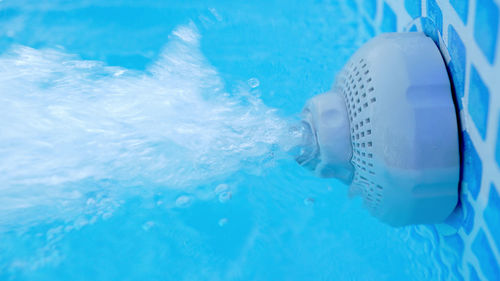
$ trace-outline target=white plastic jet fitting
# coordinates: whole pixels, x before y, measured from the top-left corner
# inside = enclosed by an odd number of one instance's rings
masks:
[[[439,50],[432,40],[421,33],[390,33],[378,36],[360,48],[339,74],[331,91],[314,97],[307,102],[303,112],[304,121],[310,126],[318,152],[302,162],[322,177],[335,177],[350,185],[352,189],[362,196],[365,204],[374,216],[393,226],[443,222],[457,205],[460,163],[457,119],[448,74]]]

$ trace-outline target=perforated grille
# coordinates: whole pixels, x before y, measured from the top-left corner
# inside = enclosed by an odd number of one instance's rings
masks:
[[[355,173],[353,185],[362,190],[365,203],[370,210],[375,211],[382,200],[383,192],[383,187],[377,184],[375,178],[375,172],[373,160],[373,143],[372,132],[373,134],[372,120],[370,114],[370,108],[376,104],[377,100],[368,62],[361,58],[359,61],[350,62],[346,67],[340,77],[339,85],[346,101],[347,109],[350,121],[353,155],[351,161],[355,168]]]

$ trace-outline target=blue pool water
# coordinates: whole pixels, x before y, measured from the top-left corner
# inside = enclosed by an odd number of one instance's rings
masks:
[[[348,199],[348,187],[335,180],[318,179],[297,165],[288,152],[300,138],[290,128],[307,99],[330,88],[335,75],[351,55],[370,35],[348,1],[196,1],[107,1],[105,5],[100,1],[4,1],[0,2],[0,129],[0,280],[436,280],[453,266],[453,254],[446,255],[426,238],[437,235],[422,227],[392,228],[380,223],[364,210],[359,199]]]

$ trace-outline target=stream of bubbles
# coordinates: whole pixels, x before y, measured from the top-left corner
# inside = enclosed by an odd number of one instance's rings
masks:
[[[0,57],[0,129],[0,230],[26,227],[48,220],[72,220],[88,206],[89,194],[106,192],[108,199],[93,210],[105,214],[121,201],[147,187],[176,189],[189,188],[201,182],[224,176],[242,169],[259,169],[272,161],[281,151],[290,149],[299,134],[290,132],[287,120],[278,116],[275,110],[264,105],[252,91],[256,83],[255,79],[234,93],[227,93],[216,70],[206,61],[199,49],[199,34],[193,23],[179,27],[173,31],[166,46],[156,62],[143,72],[108,66],[96,61],[86,61],[57,50],[37,50],[19,45]]]

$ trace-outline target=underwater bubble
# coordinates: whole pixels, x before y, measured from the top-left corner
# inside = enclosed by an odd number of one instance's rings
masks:
[[[227,218],[222,218],[218,221],[218,225],[221,227],[227,224],[228,220]]]
[[[145,231],[149,231],[154,225],[155,227],[155,222],[151,221],[148,221],[142,225],[142,229]]]
[[[96,200],[93,198],[89,198],[88,200],[87,198],[86,205],[91,206],[96,205]]]
[[[219,202],[224,203],[228,201],[232,198],[232,193],[230,191],[227,191],[220,193],[218,197],[219,201]]]
[[[260,85],[260,81],[256,78],[250,78],[247,82],[248,85],[252,88],[256,88]]]
[[[219,184],[215,189],[215,193],[218,194],[220,194],[221,193],[229,190],[229,186],[226,184]]]
[[[314,204],[315,203],[315,199],[310,197],[305,199],[304,198],[304,203],[306,206],[310,206]]]
[[[219,20],[219,22],[223,20],[223,19],[220,15],[215,8],[209,8],[210,13],[215,17],[218,22]]]
[[[84,60],[60,50],[45,49],[40,50],[18,45],[0,55],[0,129],[0,205],[3,209],[0,215],[0,232],[3,225],[24,227],[56,219],[74,221],[84,212],[101,214],[118,206],[131,197],[146,194],[152,189],[180,190],[242,171],[257,174],[266,168],[262,162],[276,146],[286,147],[290,141],[288,134],[288,120],[278,116],[275,110],[266,106],[258,97],[240,93],[228,93],[218,72],[209,63],[200,50],[200,35],[195,25],[192,23],[175,28],[168,38],[168,42],[156,61],[144,72],[108,66],[101,62]],[[189,190],[195,198],[204,198],[200,190]],[[253,78],[248,81],[251,87],[258,87],[259,81]],[[221,201],[226,201],[232,196],[228,193],[220,196]],[[230,191],[223,184],[217,192]],[[98,194],[106,196],[107,200],[99,199]]]
[[[178,207],[183,208],[187,207],[191,204],[192,200],[193,199],[189,196],[183,195],[176,199],[175,204]]]
[[[75,221],[74,226],[77,229],[79,229],[88,224],[89,224],[89,221],[85,218],[81,217],[79,218]]]
[[[57,226],[59,227],[52,228],[47,231],[46,235],[48,240],[50,240],[54,238],[54,237],[62,232],[63,228],[62,226]]]
[[[105,220],[106,220],[112,217],[112,213],[111,212],[107,212],[107,213],[102,214],[102,218]]]

